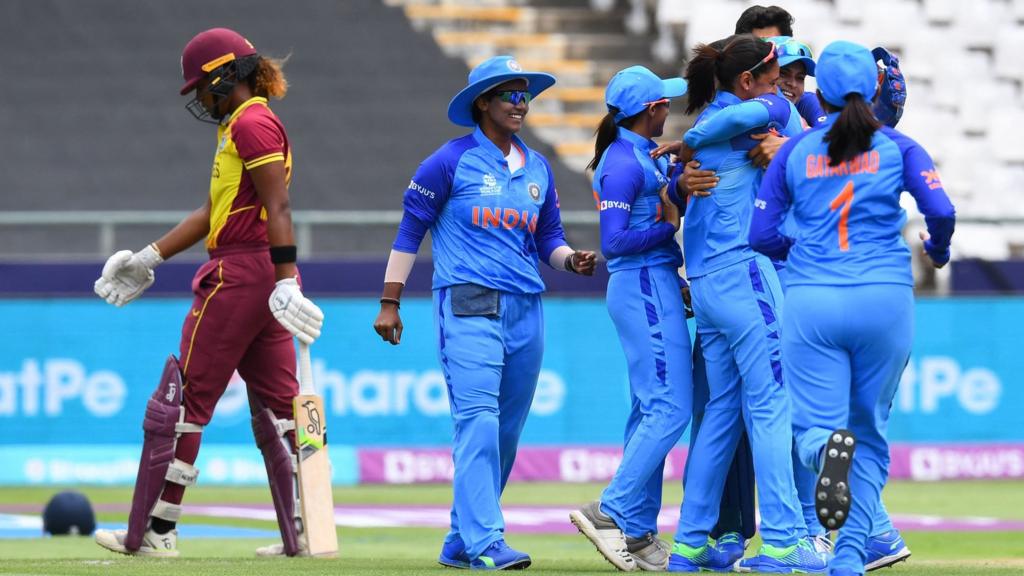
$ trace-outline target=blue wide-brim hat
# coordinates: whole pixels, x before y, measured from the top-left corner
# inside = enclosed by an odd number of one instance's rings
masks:
[[[878,86],[878,70],[874,57],[866,47],[848,41],[837,41],[830,44],[823,50],[818,59],[816,80],[819,90],[826,101],[834,106],[841,107],[845,106],[845,97],[852,93],[860,94],[867,102],[873,98]]]
[[[533,98],[556,83],[555,77],[549,74],[540,72],[525,72],[512,56],[504,55],[490,58],[476,66],[468,75],[468,85],[459,92],[451,101],[448,108],[448,119],[458,126],[472,127],[476,125],[472,116],[472,105],[477,97],[494,87],[508,81],[516,79],[526,79],[528,86],[527,90]]]

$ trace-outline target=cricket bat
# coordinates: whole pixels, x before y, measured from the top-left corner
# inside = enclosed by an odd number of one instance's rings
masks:
[[[311,556],[336,557],[338,549],[331,480],[331,464],[328,458],[326,428],[322,399],[316,392],[313,381],[309,345],[300,342],[299,383],[299,395],[294,398],[293,407],[296,430],[295,436],[297,447],[298,479],[304,537]]]

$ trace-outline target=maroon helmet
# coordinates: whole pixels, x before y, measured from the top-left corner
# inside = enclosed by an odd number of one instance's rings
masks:
[[[235,31],[225,28],[213,28],[200,33],[190,40],[184,49],[181,58],[182,73],[185,83],[179,92],[184,95],[194,90],[202,79],[210,78],[210,91],[217,102],[227,97],[238,82],[247,77],[255,70],[258,58],[257,51],[249,41]],[[199,101],[198,95],[185,106],[198,120],[220,122],[217,114],[204,108]]]
[[[250,42],[235,31],[225,28],[213,28],[200,33],[190,40],[184,49],[181,58],[182,72],[185,82],[180,92],[183,96],[193,90],[198,82],[212,72],[223,65],[240,58],[257,54],[256,50]]]

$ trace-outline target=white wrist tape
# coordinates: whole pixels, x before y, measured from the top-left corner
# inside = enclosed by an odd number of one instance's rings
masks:
[[[574,251],[570,246],[563,245],[555,249],[549,257],[549,263],[551,267],[557,270],[572,271],[564,266],[567,261],[567,257],[574,253]]]
[[[417,254],[392,250],[390,253],[384,279],[384,283],[393,282],[398,282],[404,286],[411,272]]]

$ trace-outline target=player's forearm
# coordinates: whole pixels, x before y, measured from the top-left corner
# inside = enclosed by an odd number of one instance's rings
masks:
[[[715,142],[721,142],[742,134],[747,131],[766,125],[771,119],[769,111],[764,104],[754,101],[749,101],[729,107],[687,131],[684,135],[684,143],[691,148],[700,148]]]
[[[270,247],[294,247],[295,243],[289,196],[286,181],[286,170],[284,162],[273,162],[250,169],[249,173],[258,196],[267,213],[267,236]],[[277,280],[296,277],[297,271],[293,255],[285,255],[284,262],[275,262],[275,275]]]
[[[789,250],[794,243],[793,239],[781,233],[780,228],[785,218],[786,205],[782,199],[783,192],[771,186],[772,181],[766,177],[755,201],[755,209],[752,215],[748,237],[748,242],[752,249],[763,254],[776,261],[783,261],[787,259]]]
[[[268,216],[267,227],[268,240],[271,247],[295,246],[294,233],[289,203],[286,198],[275,203],[275,205],[266,207]],[[295,262],[275,263],[275,278],[279,280],[297,276],[297,268]]]
[[[385,282],[382,291],[382,298],[400,300],[404,289],[404,283],[398,282]]]
[[[642,230],[632,230],[622,226],[616,230],[609,228],[602,228],[602,252],[606,258],[612,258],[645,252],[661,244],[672,237],[676,231],[675,225],[667,222],[657,222],[649,228]]]
[[[949,261],[951,240],[955,227],[955,214],[940,216],[925,216],[926,225],[930,238],[924,242],[924,248],[934,262],[942,264]]]
[[[416,254],[392,249],[388,260],[384,278],[385,286],[385,292],[384,296],[387,296],[387,284],[396,284],[403,288],[406,283],[413,267],[416,258]],[[401,295],[401,289],[397,293]]]
[[[210,208],[208,203],[190,214],[161,238],[154,243],[163,259],[167,259],[187,249],[204,238],[209,234],[209,226]]]

